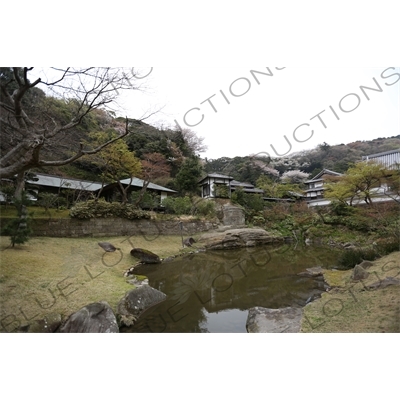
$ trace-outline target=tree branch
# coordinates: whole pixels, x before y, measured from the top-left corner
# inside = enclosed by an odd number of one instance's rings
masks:
[[[99,152],[106,147],[130,134],[128,127],[128,120],[126,117],[126,131],[122,134],[115,138],[108,141],[92,150],[83,150],[83,146],[84,145],[80,144],[80,149],[77,154],[65,160],[57,161],[39,161],[38,166],[44,167],[45,166],[60,166],[68,164],[86,155],[91,155],[95,154]]]
[[[108,67],[104,68],[90,67],[76,69],[72,67],[60,68],[51,68],[54,72],[62,75],[55,79],[47,79],[43,81],[40,77],[30,84],[29,77],[32,67],[11,67],[10,72],[12,85],[15,90],[11,94],[11,86],[3,80],[0,86],[1,90],[1,96],[0,109],[4,111],[4,117],[0,119],[2,135],[6,133],[7,143],[2,145],[1,165],[0,178],[11,177],[18,173],[35,167],[58,166],[68,164],[86,155],[92,155],[129,134],[129,124],[126,118],[125,132],[92,150],[85,150],[81,144],[79,150],[72,156],[62,160],[41,160],[41,154],[43,149],[56,143],[55,138],[60,137],[58,147],[63,145],[62,137],[64,132],[70,131],[81,124],[84,119],[93,111],[107,106],[114,101],[119,94],[117,89],[135,89],[129,80],[130,76],[121,69]],[[69,119],[62,122],[52,114],[52,110],[46,111],[46,103],[36,102],[37,96],[27,97],[27,92],[39,84],[43,84],[48,88],[52,89],[57,101],[61,98],[74,100],[77,107],[70,107],[62,117],[67,115]],[[25,105],[25,99],[31,101],[28,108],[24,109]],[[149,114],[142,119],[151,118],[157,111]]]

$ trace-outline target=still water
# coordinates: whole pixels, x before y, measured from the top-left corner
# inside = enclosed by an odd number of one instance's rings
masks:
[[[167,300],[144,313],[134,327],[122,331],[126,332],[155,333],[245,333],[248,309],[258,306],[268,308],[303,307],[311,296],[318,295],[325,290],[323,279],[300,276],[298,274],[311,267],[321,266],[325,268],[331,268],[337,266],[338,251],[330,248],[316,247],[296,247],[286,245],[279,247],[270,246],[236,250],[207,252],[183,257],[168,263],[153,266],[147,265],[138,268],[134,271],[140,275],[146,275],[149,279],[150,286],[167,294]]]

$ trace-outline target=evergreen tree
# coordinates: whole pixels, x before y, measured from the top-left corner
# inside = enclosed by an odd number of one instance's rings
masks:
[[[7,224],[2,230],[2,235],[10,236],[10,240],[13,248],[17,244],[23,244],[28,241],[30,236],[32,232],[30,225],[30,221],[28,217],[27,206],[29,202],[24,192],[22,195],[22,200],[20,201],[14,198],[14,202],[19,212],[19,218],[14,219]]]
[[[187,192],[196,193],[198,190],[198,182],[201,177],[203,170],[198,157],[194,156],[185,160],[176,177],[176,181],[178,188],[181,193]]]

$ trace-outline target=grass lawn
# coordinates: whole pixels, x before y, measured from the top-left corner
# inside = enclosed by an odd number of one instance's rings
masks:
[[[31,215],[32,213],[34,218],[47,219],[51,218],[53,219],[57,219],[70,218],[69,214],[70,210],[66,210],[50,209],[47,212],[43,207],[35,206],[28,206],[28,214]],[[11,205],[0,205],[0,217],[6,217],[15,218],[18,216],[15,206]]]
[[[58,313],[66,317],[88,304],[106,300],[115,311],[118,303],[125,293],[135,288],[126,282],[123,274],[128,268],[137,263],[137,260],[130,256],[131,246],[148,249],[163,258],[181,253],[181,236],[161,236],[152,242],[138,236],[131,238],[132,246],[126,237],[69,239],[63,238],[31,238],[26,244],[11,248],[9,237],[0,237],[0,332],[9,332],[52,313]],[[98,245],[98,241],[109,241],[121,250],[114,253],[105,253]]]

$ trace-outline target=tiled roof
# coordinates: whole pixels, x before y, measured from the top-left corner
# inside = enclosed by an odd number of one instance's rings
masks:
[[[144,181],[138,178],[133,178],[132,181],[132,183],[130,179],[122,180],[121,183],[125,185],[129,185],[130,184],[131,186],[143,188],[144,182]],[[148,189],[156,190],[160,191],[173,193],[177,193],[176,191],[151,183],[148,185]]]
[[[400,155],[400,149],[394,149],[396,150],[392,150],[380,153],[372,154],[373,155],[362,156],[363,160],[366,160],[370,158],[374,158],[384,156],[399,153]]]
[[[236,186],[245,187],[254,188],[255,186],[250,183],[246,182],[241,182],[234,180],[230,182],[231,187],[232,186]]]
[[[36,180],[29,180],[28,183],[34,185],[68,189],[80,190],[94,192],[101,189],[103,187],[103,184],[98,182],[93,182],[75,179],[65,178],[54,176],[42,174],[36,174]],[[173,193],[177,193],[170,189],[151,183],[148,186],[149,189]],[[137,178],[133,178],[132,181],[131,186],[143,188],[144,181]],[[125,180],[121,181],[122,184],[129,185],[130,183],[130,178]],[[106,184],[104,186],[108,186],[111,184]]]
[[[310,183],[323,180],[324,179],[320,179],[322,176],[326,174],[336,176],[342,176],[343,174],[333,171],[332,171],[328,169],[324,169],[324,170],[320,172],[320,173],[310,180],[309,180],[303,183]]]
[[[36,180],[28,180],[28,183],[34,185],[52,187],[58,188],[78,190],[91,191],[93,192],[101,189],[102,185],[101,183],[95,182],[85,181],[76,179],[64,178],[50,175],[42,174],[36,174]]]
[[[208,178],[224,179],[233,180],[234,178],[230,176],[215,173],[211,173],[206,176],[207,177],[202,178],[199,182],[201,182]]]

